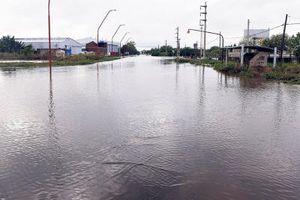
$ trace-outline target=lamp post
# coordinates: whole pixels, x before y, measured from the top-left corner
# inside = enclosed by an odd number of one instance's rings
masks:
[[[187,31],[188,35],[191,31],[199,32],[203,32],[205,35],[206,33],[220,36],[222,39],[222,50],[224,47],[224,37],[221,33],[217,33],[213,32],[200,30],[194,29],[188,29],[188,33]],[[222,51],[222,60],[223,58],[223,49]]]
[[[48,0],[48,36],[49,50],[48,55],[49,65],[50,81],[52,78],[52,56],[51,41],[51,23],[50,8],[50,2],[51,4],[50,0]]]
[[[111,42],[111,53],[113,50],[113,40],[115,36],[118,32],[122,26],[125,26],[125,24],[120,24],[119,26],[112,37]]]
[[[97,30],[97,46],[99,42],[99,31],[101,27],[107,18],[110,13],[118,10],[114,9],[110,9],[112,10],[109,10],[104,18],[99,26]]]
[[[130,32],[126,32],[122,38],[120,42],[119,55],[121,55],[121,51],[122,43],[125,38],[129,33]]]

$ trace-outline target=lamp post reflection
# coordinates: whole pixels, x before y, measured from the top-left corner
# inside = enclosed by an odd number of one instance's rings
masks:
[[[99,84],[99,63],[97,63],[97,91],[99,92],[100,87]]]

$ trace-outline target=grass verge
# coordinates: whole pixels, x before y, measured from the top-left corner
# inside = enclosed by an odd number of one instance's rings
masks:
[[[53,65],[54,67],[61,66],[68,66],[87,65],[92,64],[100,62],[112,61],[115,60],[120,59],[120,57],[99,57],[101,58],[94,56],[85,56],[79,55],[81,56],[74,56],[59,60],[55,60],[53,61]],[[33,62],[25,62],[27,61],[21,62],[15,62],[11,61],[13,62],[1,63],[0,64],[0,68],[25,68],[40,67],[44,67],[48,66],[48,62],[37,63]]]
[[[180,58],[175,60],[178,63],[188,63],[196,65],[202,65],[209,66],[213,68],[217,71],[230,75],[245,76],[243,77],[255,78],[262,77],[267,80],[279,81],[281,82],[295,84],[300,84],[300,64],[297,64],[287,63],[282,66],[275,69],[269,66],[269,67],[262,68],[256,67],[258,68],[241,68],[240,65],[235,62],[228,62],[228,66],[224,66],[226,65],[220,61],[206,59],[200,60],[198,59]]]

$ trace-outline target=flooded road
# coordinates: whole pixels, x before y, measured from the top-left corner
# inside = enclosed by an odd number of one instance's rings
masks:
[[[210,68],[196,67],[189,64],[177,65],[161,58],[135,57],[97,65],[54,68],[53,81],[49,82],[48,68],[32,69],[18,69],[14,71],[0,70],[0,198],[7,200],[24,199],[70,199],[79,200],[120,199],[131,200],[152,199],[175,200],[179,199],[254,200],[300,199],[300,87],[270,82],[251,81],[222,75]]]

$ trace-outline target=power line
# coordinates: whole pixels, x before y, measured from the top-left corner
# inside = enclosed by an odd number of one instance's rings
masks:
[[[265,30],[257,33],[255,33],[248,36],[251,37],[264,33],[269,32],[276,29],[281,27],[285,25],[283,24],[277,26],[267,29],[269,30]],[[245,37],[237,36],[232,36],[230,37],[224,37],[227,39],[236,39],[243,38]]]
[[[300,23],[298,22],[296,23],[290,23],[286,25],[300,25]]]
[[[219,39],[219,35],[218,37],[211,41],[206,44],[208,45],[214,42]]]

